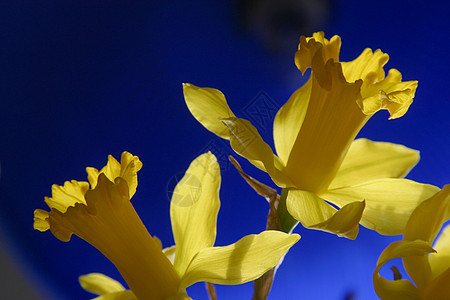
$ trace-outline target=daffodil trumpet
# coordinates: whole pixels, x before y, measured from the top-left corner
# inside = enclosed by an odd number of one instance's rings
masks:
[[[214,247],[217,216],[220,205],[219,194],[220,180],[220,170],[216,158],[210,153],[203,154],[193,161],[182,180],[177,185],[173,194],[170,210],[175,246],[163,249],[160,240],[150,235],[129,200],[135,193],[137,185],[137,172],[143,167],[138,157],[124,151],[120,164],[110,155],[107,165],[99,171],[93,168],[87,168],[89,182],[68,181],[62,186],[53,185],[52,190],[52,197],[45,200],[51,211],[36,210],[34,228],[41,231],[49,230],[60,240],[69,241],[71,234],[75,234],[95,247],[114,263],[131,290],[127,290],[120,283],[102,274],[92,273],[80,277],[80,284],[87,290],[100,296],[95,299],[142,299],[169,300],[190,299],[186,292],[187,287],[200,281],[222,284],[239,284],[256,279],[275,266],[292,245],[301,237],[276,231],[265,231],[257,235],[247,235],[236,243],[223,247]]]
[[[308,38],[302,36],[294,61],[302,73],[311,68],[311,75],[308,81],[294,93],[278,112],[274,121],[273,132],[276,155],[268,144],[263,141],[256,128],[247,120],[238,117],[231,111],[223,94],[216,89],[198,87],[191,84],[183,84],[185,100],[192,115],[208,130],[229,141],[235,152],[247,159],[258,168],[268,173],[276,185],[286,190],[282,205],[289,213],[305,227],[326,231],[352,239],[358,235],[359,223],[384,235],[402,234],[409,216],[416,206],[439,191],[437,187],[403,179],[419,160],[419,153],[405,146],[354,138],[373,114],[380,110],[388,110],[392,120],[405,114],[413,100],[417,86],[417,81],[402,82],[400,71],[391,68],[386,77],[383,67],[388,61],[388,55],[379,50],[365,49],[359,57],[350,62],[340,62],[339,57],[341,39],[337,35],[328,40],[321,31]],[[289,214],[281,212],[280,221],[286,224],[286,231],[292,229],[292,221],[282,219]]]

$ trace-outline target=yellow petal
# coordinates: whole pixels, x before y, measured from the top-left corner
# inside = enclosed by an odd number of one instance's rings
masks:
[[[229,107],[223,94],[219,90],[211,88],[201,88],[188,83],[183,85],[183,90],[186,103],[191,113],[206,129],[225,139],[229,139],[229,131],[225,125],[219,120],[221,119],[230,118],[235,116]]]
[[[306,114],[311,94],[312,81],[311,78],[303,86],[293,93],[293,94],[277,113],[274,121],[273,130],[274,142],[276,151],[283,164],[286,165],[293,146],[301,127]]]
[[[382,299],[392,300],[401,299],[419,299],[419,293],[417,289],[410,281],[404,280],[389,281],[379,275],[379,271],[384,264],[393,259],[398,258],[403,258],[413,256],[422,256],[435,251],[426,242],[419,240],[414,241],[399,241],[391,243],[382,253],[378,259],[377,266],[373,274],[373,281],[375,290],[378,296]]]
[[[237,242],[231,245],[223,247],[212,247],[201,250],[193,259],[182,279],[181,288],[185,288],[197,282],[204,281],[218,284],[231,285],[241,284],[256,279],[275,266],[288,250],[293,245],[301,238],[296,234],[291,235],[278,231],[265,231],[257,235],[248,235]]]
[[[450,185],[446,185],[442,190],[420,204],[414,211],[408,221],[403,239],[406,240],[422,240],[431,245],[442,226],[442,224],[450,218]],[[428,256],[423,256],[421,257],[413,257],[404,259],[404,266],[409,275],[419,288],[422,288],[428,285],[431,281],[433,276],[437,276],[439,274],[433,274],[429,261]],[[431,256],[440,257],[436,254]]]
[[[181,181],[177,184],[172,197],[170,212],[172,226],[176,247],[174,266],[180,277],[184,274],[186,268],[194,255],[198,253],[201,249],[213,246],[215,241],[217,216],[220,207],[219,192],[221,179],[220,174],[220,168],[215,157],[212,153],[209,152],[198,157],[192,162]]]
[[[91,185],[91,188],[95,188],[97,184],[97,179],[99,174],[101,173],[105,174],[110,181],[114,181],[118,176],[126,180],[129,188],[129,192],[130,198],[135,194],[137,185],[137,173],[142,167],[142,163],[137,156],[133,156],[131,153],[124,151],[121,156],[121,162],[119,163],[113,156],[109,155],[107,164],[99,171],[96,169],[91,167],[87,167],[86,170],[88,174],[88,179]]]
[[[363,183],[374,179],[391,178],[402,178],[416,165],[420,158],[419,152],[401,145],[384,142],[375,142],[365,139],[357,139],[352,144],[340,167],[338,172],[329,187],[329,189],[341,188]]]
[[[107,294],[97,297],[91,300],[138,300],[138,298],[134,295],[132,291],[128,290],[124,291],[122,291],[109,294]]]
[[[264,142],[257,130],[248,120],[237,118],[229,118],[221,121],[229,128],[230,134],[230,143],[233,150],[247,159],[256,166],[261,168],[267,172],[278,186],[285,187],[290,184],[290,180],[282,173],[284,168],[282,163],[278,157],[274,155],[272,150],[269,145]]]
[[[443,223],[450,219],[450,184],[448,184],[440,191],[438,190],[429,196],[427,200],[422,203],[412,214],[408,222],[404,237],[405,240],[411,240],[420,239],[426,241],[430,244],[434,241],[441,228]]]
[[[450,225],[447,225],[442,232],[436,241],[433,248],[436,250],[436,253],[432,253],[429,257],[429,262],[432,270],[432,274],[434,278],[438,276],[449,269],[450,269]]]
[[[117,292],[124,291],[125,289],[121,283],[103,274],[99,273],[90,273],[90,274],[79,276],[79,282],[82,288],[92,293],[99,295],[107,294]]]
[[[365,200],[366,206],[360,224],[381,234],[386,235],[395,235],[404,233],[407,222],[412,212],[419,204],[439,191],[439,188],[431,185],[423,184],[405,179],[380,179],[367,182],[359,185],[330,190],[320,195],[324,199],[340,207],[352,202]]]
[[[348,204],[338,211],[330,205],[313,193],[305,191],[290,189],[286,201],[288,212],[296,219],[301,222],[304,227],[320,230],[328,232],[352,239],[356,238],[359,230],[358,224],[361,218],[365,205],[364,201],[356,202]]]
[[[57,184],[52,185],[52,197],[45,197],[45,201],[49,208],[58,210],[62,213],[66,212],[69,207],[73,206],[77,203],[85,204],[84,195],[89,188],[89,184],[86,182],[80,182],[73,180],[64,183],[64,186],[55,185]]]

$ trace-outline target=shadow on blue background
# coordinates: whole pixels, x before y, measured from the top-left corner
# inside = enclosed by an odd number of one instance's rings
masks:
[[[296,46],[276,52],[269,51],[262,39],[240,30],[232,6],[225,1],[140,3],[55,1],[15,2],[1,4],[2,23],[0,128],[1,146],[0,211],[3,229],[9,233],[5,238],[24,267],[31,270],[29,276],[38,288],[60,299],[85,299],[92,296],[80,288],[77,282],[78,275],[99,271],[121,280],[113,265],[91,246],[74,236],[69,243],[62,243],[50,234],[33,231],[33,209],[46,208],[43,196],[50,196],[52,184],[72,179],[86,180],[85,166],[102,167],[109,153],[118,158],[124,149],[140,157],[144,165],[139,177],[139,185],[133,203],[151,234],[158,236],[166,247],[172,244],[167,191],[174,176],[185,171],[191,160],[212,146],[220,153],[231,153],[228,145],[204,129],[189,113],[184,103],[181,82],[218,88],[225,94],[235,114],[245,117],[249,107],[263,92],[274,105],[281,106],[305,80],[292,62]],[[380,48],[392,57],[386,68],[399,68],[405,80],[419,80],[419,88],[409,112],[401,119],[388,121],[386,112],[377,113],[359,135],[370,139],[400,143],[421,151],[422,160],[408,178],[442,187],[449,179],[449,81],[448,2],[408,2],[383,0],[374,2],[350,1],[335,3],[327,22],[315,30],[325,30],[328,38],[335,34],[341,35],[343,44],[340,58],[344,61],[354,59],[365,47]],[[379,255],[388,244],[400,237],[384,237],[362,228],[357,241],[351,241],[318,231],[306,230],[300,227],[296,229],[303,237],[286,257],[278,273],[271,295],[272,300],[289,296],[301,299],[344,299],[347,294],[353,294],[356,299],[371,299],[376,297],[372,287],[372,273]],[[222,166],[221,210],[219,214],[217,245],[229,244],[248,234],[263,231],[268,207],[224,160]],[[250,299],[252,291],[251,283],[237,287],[218,287],[219,299]],[[240,159],[245,171],[266,183],[273,185],[268,177]],[[188,291],[194,299],[206,299],[203,284],[197,284]],[[271,123],[267,122],[260,129],[267,141],[271,139]]]

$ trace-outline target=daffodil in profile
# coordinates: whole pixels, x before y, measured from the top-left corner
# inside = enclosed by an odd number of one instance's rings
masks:
[[[214,88],[201,88],[188,83],[183,86],[186,104],[194,117],[209,130],[221,137],[229,140],[232,148],[260,169],[268,173],[276,184],[285,190],[287,211],[306,227],[327,231],[350,238],[356,238],[359,223],[382,234],[394,235],[403,233],[408,217],[418,204],[440,190],[436,187],[402,179],[419,160],[418,152],[403,146],[389,143],[375,142],[364,139],[354,140],[360,130],[373,114],[380,110],[388,110],[391,119],[398,118],[405,114],[413,100],[418,81],[402,81],[400,72],[392,68],[386,76],[383,66],[387,63],[389,56],[380,50],[365,49],[358,58],[350,62],[340,62],[339,57],[341,42],[340,36],[335,36],[330,40],[326,39],[323,32],[319,32],[308,38],[302,36],[295,58],[295,63],[302,73],[311,68],[310,79],[293,94],[277,113],[274,121],[273,132],[276,155],[268,144],[263,141],[256,128],[247,120],[236,117],[229,107],[223,94]],[[331,203],[340,208],[339,212]]]
[[[219,206],[220,170],[215,157],[211,153],[203,154],[194,160],[174,191],[170,211],[173,232],[176,245],[163,250],[160,240],[150,235],[129,200],[137,190],[137,172],[143,167],[138,157],[124,151],[120,163],[110,156],[107,165],[99,171],[93,168],[87,168],[88,182],[67,181],[63,186],[53,185],[52,190],[52,197],[45,200],[51,211],[35,210],[34,228],[43,231],[50,229],[57,239],[68,242],[73,233],[101,251],[117,268],[130,288],[126,290],[120,283],[104,275],[95,273],[80,277],[80,283],[86,289],[99,295],[98,299],[138,299],[161,300],[190,299],[184,290],[189,286],[200,281],[222,284],[238,284],[256,279],[277,264],[279,260],[300,237],[274,231],[266,231],[256,235],[248,235],[232,245],[221,247],[213,247],[216,235],[216,223]]]
[[[377,266],[373,274],[374,287],[377,294],[382,300],[425,299],[449,299],[450,295],[450,225],[445,226],[439,237],[436,238],[444,223],[450,219],[450,185],[446,185],[440,192],[420,204],[411,215],[407,224],[403,240],[391,243],[382,253],[378,261]],[[389,260],[402,257],[404,268],[414,283],[408,280],[400,280],[390,281],[380,276],[379,271]]]

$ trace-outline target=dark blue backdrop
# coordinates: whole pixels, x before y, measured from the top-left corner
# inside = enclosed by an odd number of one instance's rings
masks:
[[[304,80],[292,62],[296,47],[276,53],[267,50],[256,37],[239,31],[232,7],[227,1],[176,1],[139,3],[84,1],[2,1],[1,6],[1,49],[0,156],[2,171],[0,181],[0,212],[2,230],[9,233],[2,241],[21,262],[29,277],[47,296],[62,299],[85,299],[91,296],[78,286],[77,279],[80,274],[99,271],[120,279],[113,265],[91,246],[75,237],[68,243],[62,243],[48,232],[42,233],[33,230],[33,209],[46,207],[42,199],[51,194],[50,185],[72,179],[86,180],[85,166],[103,167],[109,153],[118,158],[124,149],[140,157],[144,165],[139,177],[139,187],[133,203],[150,232],[160,237],[165,247],[172,244],[167,192],[171,178],[185,170],[192,159],[212,146],[221,154],[231,153],[227,145],[206,130],[192,118],[184,104],[181,82],[217,88],[224,92],[234,112],[244,117],[248,107],[263,95],[280,107]],[[329,19],[318,30],[325,30],[327,38],[339,33],[343,41],[341,60],[354,59],[365,47],[380,48],[392,57],[387,67],[400,69],[405,80],[419,80],[419,88],[409,112],[401,119],[388,121],[385,111],[372,118],[360,135],[371,139],[401,143],[422,151],[421,163],[409,174],[411,179],[441,186],[449,182],[449,112],[450,106],[448,20],[448,1],[387,1],[336,1]],[[305,230],[299,226],[296,230],[302,235],[301,241],[292,249],[279,270],[271,296],[276,300],[288,295],[306,299],[343,299],[349,292],[359,299],[375,299],[371,278],[379,254],[392,241],[401,237],[384,237],[363,228],[355,242],[320,232]],[[217,245],[229,244],[247,234],[264,230],[267,204],[244,183],[234,169],[222,163],[221,210],[219,214]],[[237,287],[218,287],[219,299],[247,299],[251,298],[252,284]],[[240,159],[245,171],[267,183],[272,183],[266,176]],[[202,284],[197,284],[188,291],[194,299],[207,299]],[[270,140],[272,123],[265,123],[261,131]]]

